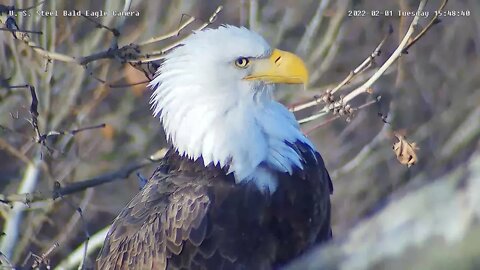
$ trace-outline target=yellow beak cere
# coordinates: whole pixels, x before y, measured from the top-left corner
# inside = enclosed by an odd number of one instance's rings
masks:
[[[269,83],[300,84],[308,84],[308,71],[302,59],[296,55],[292,53],[276,49],[275,49],[270,57],[265,59],[258,59],[252,60],[252,73],[244,78],[246,80],[260,80]]]

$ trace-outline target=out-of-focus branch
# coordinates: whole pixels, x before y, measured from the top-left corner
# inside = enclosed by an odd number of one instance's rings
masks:
[[[311,54],[310,61],[314,63],[318,61],[327,51],[333,43],[338,33],[344,18],[345,18],[349,4],[349,1],[345,0],[340,0],[342,1],[337,1],[337,8],[333,17],[330,21],[329,25],[325,34],[322,38],[321,42]],[[319,78],[311,78],[313,82]]]
[[[404,48],[402,52],[404,54],[408,53],[409,48],[415,44],[421,37],[423,37],[432,26],[441,22],[438,18],[438,17],[441,12],[445,7],[448,2],[448,0],[444,0],[432,19],[427,25],[427,26],[422,29],[420,33],[416,35],[413,39],[412,38]]]
[[[84,257],[85,252],[84,247],[86,246],[82,243],[62,261],[58,264],[59,265],[55,268],[60,270],[67,269],[71,269],[80,264]],[[87,255],[89,255],[101,247],[104,242],[110,226],[107,226],[93,235],[90,239],[87,251]]]
[[[144,46],[149,44],[154,43],[168,39],[172,37],[178,36],[182,30],[186,28],[188,26],[195,21],[195,17],[191,16],[189,16],[187,20],[181,24],[180,24],[178,28],[168,33],[157,37],[153,37],[147,40],[143,41],[138,44],[140,46]]]
[[[29,85],[29,89],[31,94],[32,99],[30,108],[31,122],[35,132],[36,132],[36,137],[35,141],[42,144],[46,143],[41,139],[42,135],[39,129],[38,122],[38,115],[39,117],[38,108],[38,100],[35,89],[34,87]]]
[[[6,269],[15,269],[15,268],[6,256],[1,252],[0,253],[0,265]]]
[[[343,111],[341,110],[334,116],[318,124],[317,124],[310,128],[304,131],[304,133],[308,135],[312,133],[314,131],[326,125],[339,118],[347,113],[351,114],[356,111],[366,108],[374,104],[379,102],[381,100],[381,96],[378,96],[377,98],[367,102],[355,108],[346,107],[347,111]],[[299,122],[300,124],[305,123],[301,121],[307,121],[308,123],[308,117]],[[347,118],[347,122],[349,122],[351,118]]]
[[[28,35],[24,34],[23,36],[22,34],[21,40],[35,52],[47,59],[51,60],[55,60],[63,62],[71,63],[75,63],[76,62],[75,58],[67,55],[55,52],[51,52],[39,46],[34,42],[32,41]]]
[[[114,37],[119,37],[120,35],[120,33],[118,29],[109,27],[103,24],[98,22],[94,19],[82,13],[78,10],[75,10],[76,13],[80,12],[80,15],[87,20],[95,24],[96,28],[101,28],[105,29],[113,34]]]
[[[160,50],[155,51],[144,55],[145,56],[140,56],[134,59],[127,60],[128,62],[132,62],[138,64],[142,63],[146,63],[162,59],[165,55],[167,52],[176,47],[181,43],[183,39],[180,39],[173,43],[164,47]],[[195,31],[199,31],[204,29],[213,23],[216,19],[219,13],[223,10],[223,6],[218,6],[217,8],[209,18],[208,21],[204,22],[202,25],[195,29]],[[182,25],[177,29],[178,33],[181,29]]]
[[[117,59],[122,62],[127,62],[139,65],[162,59],[168,51],[178,46],[183,39],[180,39],[171,44],[167,45],[160,49],[152,52],[144,53],[142,51],[142,47],[150,44],[168,39],[172,37],[178,36],[180,32],[193,23],[197,18],[193,17],[189,17],[189,19],[180,25],[173,31],[161,36],[152,38],[137,44],[133,43],[119,47],[115,41],[108,49],[82,57],[75,57],[55,52],[51,52],[39,46],[31,40],[29,36],[25,34],[21,38],[27,46],[31,47],[34,51],[49,60],[55,60],[70,63],[75,63],[85,67],[92,62],[104,59]],[[222,10],[224,6],[218,6],[209,19],[193,30],[200,30],[204,29],[213,23],[216,19],[218,15]],[[106,26],[87,16],[82,15],[83,17],[92,22],[98,27],[106,29],[113,33],[115,39],[118,39],[121,34],[117,29]],[[5,29],[10,31],[12,29]],[[105,83],[102,79],[101,82]]]
[[[305,53],[310,50],[312,42],[316,33],[320,27],[325,14],[326,8],[330,2],[330,0],[321,0],[313,17],[308,24],[304,33],[296,49],[297,53]]]
[[[175,42],[166,46],[159,50],[144,54],[141,51],[141,47],[152,43],[168,39],[176,35],[194,21],[196,18],[192,17],[175,30],[162,36],[150,39],[139,44],[130,44],[117,48],[110,48],[104,51],[87,56],[78,59],[78,63],[81,65],[86,65],[94,61],[102,59],[110,59],[117,58],[125,62],[130,62],[138,64],[142,63],[146,63],[162,59],[167,52],[179,45],[182,39],[178,40]],[[216,20],[217,16],[223,8],[223,6],[219,6],[210,17],[208,21],[204,23],[194,30],[201,30],[205,28]]]
[[[30,122],[35,132],[35,142],[43,146],[48,150],[50,154],[55,150],[51,148],[47,145],[47,139],[53,136],[66,135],[68,134],[73,135],[83,131],[100,128],[104,128],[106,124],[101,124],[93,126],[84,127],[72,130],[66,131],[51,131],[44,133],[41,132],[39,127],[38,120],[39,113],[38,112],[38,99],[36,93],[35,87],[27,84],[26,86],[30,91],[32,99],[29,111],[31,116]]]
[[[121,169],[88,179],[72,183],[62,188],[58,182],[53,190],[47,193],[37,192],[22,193],[18,194],[4,195],[0,195],[0,199],[2,202],[10,204],[14,202],[21,202],[28,205],[28,204],[33,202],[52,199],[54,200],[63,196],[82,191],[86,189],[114,181],[127,178],[135,171],[148,165],[153,164],[153,161],[149,159],[145,159],[145,160],[121,167]]]
[[[32,163],[30,159],[24,154],[22,153],[13,146],[6,141],[4,139],[0,138],[0,150],[4,150],[17,158],[22,161],[26,164],[30,164]]]
[[[14,6],[8,6],[1,4],[0,5],[0,15],[3,13],[9,13],[10,11],[17,12],[22,11],[26,11],[34,8],[43,4],[46,1],[41,1],[37,3],[25,8],[17,8]]]
[[[381,142],[385,139],[387,132],[390,128],[390,127],[386,122],[382,128],[374,138],[359,151],[357,155],[341,167],[331,173],[331,176],[335,178],[341,175],[349,172],[356,168],[365,161],[368,156],[375,148]]]
[[[354,77],[363,72],[371,66],[373,65],[375,57],[379,56],[381,52],[381,50],[388,38],[393,32],[393,28],[390,24],[388,33],[385,36],[377,46],[374,50],[371,55],[366,58],[357,68],[350,72],[350,73],[343,81],[330,91],[331,94],[334,94],[344,86],[350,82]]]
[[[256,30],[258,29],[257,23],[258,19],[257,17],[258,15],[258,0],[249,0],[249,21],[248,19],[249,24],[249,28],[255,31]]]
[[[24,210],[26,209],[27,205],[24,204],[20,205],[14,205],[9,213],[8,217],[3,227],[3,231],[5,234],[5,236],[1,238],[1,243],[0,248],[7,258],[11,258],[18,239],[20,233],[19,229],[22,222]],[[41,160],[40,159],[40,154],[38,154],[34,162],[27,166],[26,170],[18,190],[19,193],[27,193],[33,192],[34,189],[38,180],[39,173]],[[4,203],[8,203],[8,200],[4,200],[4,198],[0,198]]]
[[[295,105],[290,107],[289,110],[293,112],[300,111],[317,105],[321,102],[327,102],[330,96],[334,94],[343,87],[351,82],[355,78],[359,75],[366,71],[370,67],[371,67],[374,62],[375,57],[380,56],[381,50],[388,38],[393,32],[393,29],[390,25],[389,31],[369,56],[358,66],[354,70],[350,71],[349,75],[342,81],[330,90],[328,89],[323,97],[315,97],[310,101],[301,104]]]
[[[49,249],[41,255],[40,256],[35,254],[31,252],[29,254],[25,259],[23,264],[21,268],[24,269],[49,269],[50,267],[50,260],[49,258],[52,252],[59,247],[58,243],[54,243]]]
[[[409,43],[409,41],[414,32],[420,18],[420,14],[423,10],[426,4],[427,0],[422,0],[419,5],[416,15],[414,18],[403,39],[397,48],[389,58],[370,79],[362,85],[345,96],[345,97],[342,101],[343,105],[347,103],[357,96],[362,93],[366,93],[368,89],[372,86],[395,61],[402,56],[403,51]]]
[[[439,22],[439,21],[436,15],[425,28],[421,30],[419,34],[412,39],[420,18],[420,14],[423,10],[427,2],[426,0],[422,0],[419,4],[416,14],[402,40],[397,48],[382,66],[364,83],[339,99],[334,98],[333,94],[350,82],[353,78],[367,69],[373,62],[375,56],[379,53],[381,48],[385,42],[386,37],[383,39],[371,55],[354,70],[339,84],[331,90],[327,90],[325,94],[321,96],[316,96],[311,100],[294,106],[289,109],[292,111],[298,111],[318,105],[320,103],[327,103],[318,113],[299,120],[300,123],[307,123],[323,116],[330,112],[337,113],[343,109],[348,109],[349,107],[348,103],[362,93],[371,93],[372,91],[371,86],[403,55],[406,51],[405,49],[414,45],[434,24]],[[448,1],[444,0],[438,10],[442,11]],[[388,36],[391,32],[391,28],[389,32]]]
[[[40,35],[44,33],[42,31],[30,30],[19,29],[15,29],[0,27],[0,31],[7,31],[17,33],[23,33],[38,34]]]

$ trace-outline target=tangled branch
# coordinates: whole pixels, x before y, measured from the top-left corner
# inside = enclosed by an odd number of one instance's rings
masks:
[[[304,124],[320,118],[332,112],[335,115],[346,116],[348,122],[351,118],[352,114],[355,110],[348,104],[358,96],[364,93],[373,93],[372,86],[388,69],[420,39],[430,30],[432,26],[440,22],[438,18],[439,12],[431,19],[427,26],[420,31],[417,35],[413,36],[419,21],[421,12],[423,11],[427,1],[423,0],[419,4],[416,15],[413,19],[409,27],[402,40],[396,49],[386,61],[373,75],[369,77],[367,81],[344,96],[338,98],[333,95],[347,84],[348,84],[357,76],[361,74],[373,66],[375,57],[380,55],[381,49],[385,43],[388,37],[393,31],[391,27],[386,35],[374,50],[372,54],[368,57],[357,67],[349,73],[347,77],[330,90],[327,90],[322,96],[314,96],[311,100],[289,107],[290,111],[295,112],[307,109],[321,104],[325,104],[322,109],[312,115],[299,119],[299,123]],[[438,9],[438,11],[442,11],[449,0],[444,0]],[[321,123],[316,127],[321,127],[325,123]],[[333,120],[328,118],[327,123]],[[369,101],[367,104],[371,104]]]
[[[121,169],[91,178],[75,182],[64,187],[61,186],[59,182],[56,182],[53,190],[45,193],[41,192],[37,192],[22,194],[0,195],[0,202],[7,204],[11,204],[14,202],[20,202],[28,205],[34,202],[46,200],[55,200],[64,196],[76,193],[87,189],[93,187],[114,181],[127,178],[135,171],[148,165],[150,165],[155,161],[148,159],[142,161],[121,167]]]

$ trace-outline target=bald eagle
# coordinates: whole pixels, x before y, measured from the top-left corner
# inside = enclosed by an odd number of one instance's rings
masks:
[[[330,198],[332,183],[321,156],[301,131],[293,115],[272,97],[277,83],[304,84],[308,81],[308,72],[303,61],[294,54],[272,48],[261,36],[247,29],[224,25],[218,28],[196,32],[184,40],[181,45],[168,55],[149,86],[154,90],[151,99],[154,115],[159,117],[171,146],[160,166],[142,189],[121,212],[111,226],[97,260],[97,269],[273,269],[284,264],[313,245],[331,239],[330,216]]]

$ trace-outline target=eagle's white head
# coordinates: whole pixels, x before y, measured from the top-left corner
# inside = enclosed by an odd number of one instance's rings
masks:
[[[149,85],[154,91],[150,100],[155,116],[159,116],[168,138],[178,152],[194,160],[202,156],[205,165],[212,163],[227,166],[237,182],[252,181],[261,189],[273,193],[278,184],[271,170],[292,174],[293,170],[302,168],[302,158],[290,145],[300,142],[309,145],[314,152],[313,146],[300,130],[294,117],[284,106],[273,100],[272,95],[276,83],[306,83],[308,79],[308,72],[302,60],[294,54],[274,49],[258,34],[245,28],[230,26],[222,26],[217,29],[212,29],[196,32],[184,40],[179,47],[169,54],[157,72],[157,76]]]

